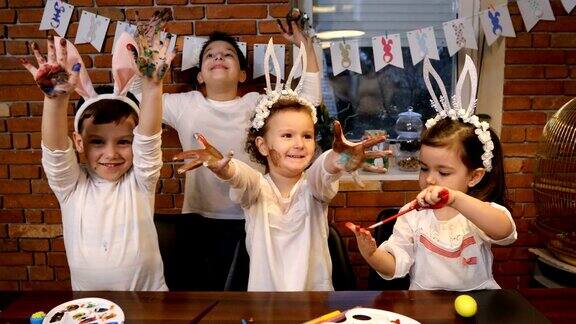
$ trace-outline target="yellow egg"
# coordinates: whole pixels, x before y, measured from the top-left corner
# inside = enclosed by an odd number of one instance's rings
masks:
[[[457,313],[463,317],[471,317],[475,315],[477,311],[477,304],[474,298],[468,295],[460,295],[455,299],[454,306]]]

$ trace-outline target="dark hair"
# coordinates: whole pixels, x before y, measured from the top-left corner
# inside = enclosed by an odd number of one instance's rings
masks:
[[[460,147],[460,159],[469,170],[473,170],[479,168],[484,168],[483,162],[481,157],[484,152],[483,145],[475,132],[475,127],[471,124],[465,123],[459,120],[453,120],[449,118],[444,118],[439,121],[433,126],[422,133],[422,145],[434,147],[452,147],[456,145]],[[468,194],[483,201],[494,202],[504,206],[508,208],[507,196],[505,182],[503,160],[503,155],[500,141],[496,133],[489,129],[494,148],[492,152],[492,168],[490,172],[486,172],[481,181],[473,187],[469,189]]]
[[[106,124],[112,122],[119,123],[123,120],[131,116],[133,117],[136,124],[138,124],[138,115],[134,109],[127,103],[121,100],[109,99],[102,99],[89,105],[84,111],[79,119],[78,126],[78,132],[81,133],[83,129],[83,121],[92,117],[92,123],[97,125],[100,124]],[[113,87],[108,85],[95,87],[95,91],[99,94],[113,93]],[[127,97],[134,101],[138,106],[139,103],[136,97],[131,93],[127,93]],[[76,105],[75,112],[77,112],[85,100],[81,98]]]
[[[256,145],[255,141],[258,136],[263,137],[268,130],[268,122],[272,116],[282,111],[304,111],[309,112],[309,108],[306,106],[293,99],[280,99],[271,106],[269,116],[265,119],[263,127],[257,130],[250,126],[245,145],[245,150],[250,156],[252,160],[266,166],[266,172],[268,172],[268,167],[267,158],[260,153]],[[314,134],[316,130],[316,125],[314,125]],[[251,119],[252,122],[253,117]]]
[[[224,32],[215,31],[210,34],[209,38],[203,45],[200,52],[199,63],[199,67],[202,67],[204,53],[208,45],[216,41],[221,41],[229,43],[235,50],[238,57],[240,69],[244,71],[247,69],[247,60],[240,48],[235,38]]]

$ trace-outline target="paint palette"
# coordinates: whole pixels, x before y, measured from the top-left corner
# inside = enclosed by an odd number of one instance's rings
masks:
[[[61,304],[50,311],[44,319],[43,324],[123,324],[125,319],[122,309],[116,304],[108,300],[100,298],[83,298],[74,300]]]
[[[409,317],[399,314],[379,309],[358,307],[349,310],[344,313],[345,318],[340,318],[334,322],[329,321],[324,323],[358,323],[367,324],[371,323],[386,324],[419,324],[419,322]]]

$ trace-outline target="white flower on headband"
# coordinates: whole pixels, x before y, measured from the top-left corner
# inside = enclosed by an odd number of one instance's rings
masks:
[[[265,76],[267,85],[266,89],[266,95],[261,97],[256,107],[253,119],[251,125],[255,130],[259,130],[264,126],[266,118],[270,116],[270,110],[275,103],[281,99],[296,101],[309,109],[314,125],[317,122],[316,109],[311,103],[300,95],[298,90],[302,88],[302,77],[295,90],[291,89],[290,85],[298,65],[302,64],[302,71],[306,71],[307,61],[305,48],[303,43],[300,44],[299,56],[292,68],[284,86],[279,78],[277,78],[275,89],[272,89],[270,80],[269,61],[271,57],[276,71],[276,75],[281,75],[279,64],[273,46],[272,38],[271,37],[265,53],[264,64]]]
[[[437,124],[440,120],[448,117],[453,120],[461,120],[466,123],[472,124],[476,128],[475,133],[482,144],[484,152],[481,157],[484,166],[487,172],[491,171],[494,146],[489,129],[489,124],[483,120],[481,123],[479,117],[473,114],[476,106],[477,74],[475,67],[470,57],[466,55],[465,64],[457,83],[456,90],[456,94],[452,98],[452,103],[448,100],[447,91],[441,79],[432,66],[428,58],[425,58],[423,71],[425,83],[432,98],[431,105],[438,113],[435,117],[428,119],[425,124],[426,128],[430,128]],[[471,87],[470,100],[467,108],[462,105],[462,88],[467,74],[470,78]],[[430,82],[430,74],[434,77],[442,93],[438,99]]]
[[[297,101],[300,104],[307,107],[309,109],[314,125],[317,121],[316,109],[309,101],[302,97],[297,94],[294,90],[290,89],[283,89],[279,94],[275,91],[270,91],[267,95],[262,97],[258,103],[255,110],[255,114],[252,121],[252,126],[255,130],[259,130],[264,126],[265,120],[270,114],[270,110],[275,103],[280,99]]]

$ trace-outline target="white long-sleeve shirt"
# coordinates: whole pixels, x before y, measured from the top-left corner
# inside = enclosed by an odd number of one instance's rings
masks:
[[[377,249],[383,249],[389,252],[394,256],[396,264],[394,276],[390,277],[380,274],[384,279],[390,279],[402,277],[409,273],[411,283],[409,289],[420,290],[446,290],[463,291],[485,289],[500,289],[492,274],[493,256],[491,250],[491,244],[504,245],[512,244],[517,238],[516,226],[510,213],[506,208],[495,203],[491,203],[492,206],[501,210],[505,213],[512,224],[513,230],[509,236],[500,240],[495,240],[491,238],[460,213],[448,221],[438,221],[432,209],[413,211],[397,219],[393,232],[389,239],[381,244]]]
[[[332,267],[328,244],[328,222],[327,218],[328,204],[338,191],[338,180],[342,173],[330,174],[324,169],[325,151],[301,177],[291,190],[289,197],[282,197],[278,189],[268,174],[263,175],[238,160],[232,160],[236,167],[236,172],[228,182],[231,186],[230,195],[232,201],[239,203],[244,210],[246,221],[246,247],[250,256],[249,291],[332,291]]]
[[[261,95],[255,91],[229,101],[216,101],[205,98],[201,92],[194,91],[184,93],[170,94],[163,94],[163,121],[177,131],[183,150],[192,150],[200,147],[193,134],[200,132],[221,152],[226,153],[232,150],[235,157],[258,170],[263,171],[263,167],[250,159],[245,150],[245,144],[251,116]],[[192,172],[187,172],[185,176],[185,192],[182,213],[194,212],[210,218],[229,219],[242,219],[243,215],[241,208],[229,199],[229,187],[220,181],[206,168],[200,168]],[[314,105],[319,105],[321,101],[320,73],[303,73],[303,91],[302,95]]]
[[[163,276],[163,265],[159,249],[157,235],[153,219],[154,211],[155,188],[162,166],[161,133],[149,137],[137,134],[137,127],[134,132],[133,150],[134,154],[133,167],[118,180],[113,182],[101,178],[86,167],[79,165],[70,140],[68,149],[52,151],[42,144],[42,164],[50,185],[60,203],[67,260],[70,268],[72,290],[106,290],[163,291],[168,290]]]

